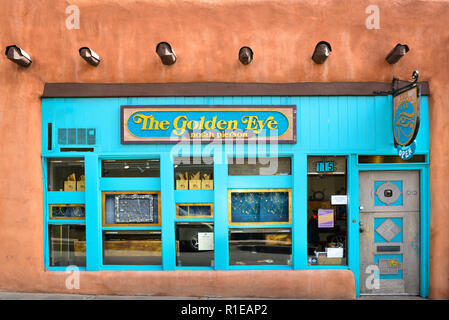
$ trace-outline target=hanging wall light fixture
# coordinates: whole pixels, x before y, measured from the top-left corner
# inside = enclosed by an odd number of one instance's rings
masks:
[[[312,60],[316,63],[319,64],[323,64],[326,60],[330,54],[332,50],[331,46],[328,42],[324,41],[320,41],[316,46],[312,56]]]
[[[386,61],[390,64],[394,64],[398,62],[402,57],[403,56],[409,51],[409,47],[405,44],[397,44],[388,54],[386,57]]]
[[[16,45],[11,45],[6,47],[6,51],[5,53],[6,57],[15,63],[23,67],[28,67],[31,65],[32,61],[30,55]]]
[[[79,53],[82,58],[91,65],[94,66],[98,66],[101,60],[99,55],[91,49],[87,47],[82,47],[79,49]]]
[[[166,42],[160,42],[156,47],[156,52],[159,56],[161,60],[164,65],[171,65],[175,63],[176,61],[176,55],[170,44]]]
[[[246,46],[243,47],[239,49],[239,60],[242,64],[246,65],[250,64],[253,59],[253,52],[251,48]]]

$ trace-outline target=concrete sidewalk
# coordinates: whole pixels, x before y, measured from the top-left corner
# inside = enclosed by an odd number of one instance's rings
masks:
[[[93,295],[71,294],[47,293],[36,293],[14,292],[8,292],[0,291],[0,300],[299,300],[297,299],[282,299],[260,298],[249,298],[233,297],[229,298],[212,296],[192,297],[164,296],[132,296],[110,295]],[[427,299],[417,296],[363,296],[355,300],[427,300]]]

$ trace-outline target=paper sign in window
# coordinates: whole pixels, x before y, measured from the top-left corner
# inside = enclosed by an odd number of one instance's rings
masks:
[[[210,232],[198,232],[198,249],[199,251],[208,250],[214,250],[214,233]]]
[[[333,228],[334,226],[334,210],[332,209],[319,209],[318,212],[318,228]]]

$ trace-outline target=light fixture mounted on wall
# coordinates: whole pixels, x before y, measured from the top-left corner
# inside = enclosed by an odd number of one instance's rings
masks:
[[[328,42],[324,41],[320,41],[316,46],[312,56],[312,60],[317,64],[323,64],[326,60],[330,54],[332,50],[331,46]]]
[[[91,65],[94,66],[98,66],[101,60],[99,55],[91,49],[87,47],[82,47],[79,49],[79,53],[82,58]]]
[[[386,61],[390,64],[394,64],[398,62],[409,50],[409,47],[405,44],[401,44],[399,43],[390,51],[386,57]]]
[[[23,67],[28,67],[32,64],[32,60],[29,54],[24,51],[24,50],[15,45],[11,45],[6,47],[5,55],[6,55],[8,59],[9,59],[15,63]]]
[[[166,42],[160,42],[156,47],[156,52],[164,65],[171,65],[175,63],[176,61],[176,55],[170,44]]]
[[[239,60],[242,64],[247,65],[251,63],[253,59],[253,52],[251,48],[249,47],[245,46],[239,49]]]

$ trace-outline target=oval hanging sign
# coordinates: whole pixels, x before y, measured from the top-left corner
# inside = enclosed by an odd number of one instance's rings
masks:
[[[420,121],[420,89],[419,85],[415,85],[410,88],[403,90],[394,94],[393,99],[393,130],[395,146],[408,146],[413,143],[418,133]]]

